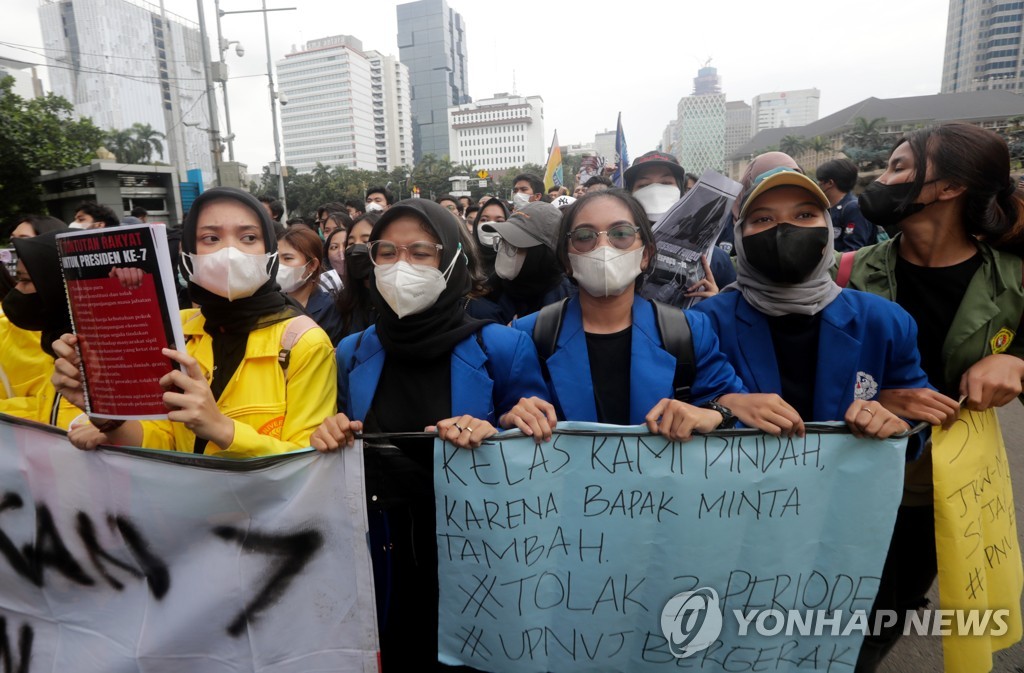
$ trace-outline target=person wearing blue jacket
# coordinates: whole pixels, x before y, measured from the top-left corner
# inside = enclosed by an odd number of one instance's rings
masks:
[[[728,420],[715,402],[724,395],[746,392],[741,381],[718,347],[718,340],[705,316],[684,312],[692,337],[695,378],[688,382],[691,392],[688,402],[675,398],[676,357],[665,349],[655,319],[655,307],[636,293],[636,287],[657,253],[650,222],[642,205],[626,191],[614,189],[587,194],[569,207],[562,220],[557,249],[560,262],[579,287],[578,296],[567,300],[554,348],[546,360],[551,399],[559,419],[629,425],[646,424],[650,430],[675,440],[688,440],[694,432],[711,432]],[[515,320],[511,326],[532,336],[539,313]]]
[[[735,229],[738,281],[726,291],[699,304],[695,309],[709,318],[723,351],[753,394],[730,401],[732,411],[745,424],[773,433],[803,433],[803,421],[846,421],[855,435],[884,438],[909,429],[907,423],[885,408],[876,398],[883,389],[928,388],[928,381],[919,361],[916,323],[902,307],[871,294],[838,288],[828,273],[833,261],[833,230],[828,211],[829,201],[812,179],[790,168],[776,168],[756,177],[744,198]]]
[[[462,308],[473,284],[467,252],[460,242],[459,222],[443,207],[426,199],[410,199],[392,205],[372,228],[368,249],[373,268],[368,290],[378,317],[375,325],[343,339],[337,348],[339,414],[325,420],[309,440],[321,452],[352,443],[356,432],[401,433],[432,431],[459,447],[478,447],[483,440],[497,432],[496,426],[527,430],[538,423],[532,415],[520,414],[523,404],[542,409],[547,392],[535,349],[530,338],[510,328],[470,318]],[[393,440],[394,446],[364,446],[367,505],[378,611],[383,670],[434,670],[437,666],[437,609],[438,593],[432,439]]]

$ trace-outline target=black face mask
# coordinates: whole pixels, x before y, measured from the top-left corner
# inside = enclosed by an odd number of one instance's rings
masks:
[[[2,301],[3,312],[15,326],[28,331],[41,331],[47,329],[49,325],[37,294],[26,294],[16,289],[11,289]]]
[[[345,267],[348,273],[349,278],[353,280],[364,280],[369,277],[372,267],[372,263],[370,259],[368,247],[364,244],[354,244],[346,249],[344,254],[345,260]]]
[[[805,281],[822,260],[823,250],[828,241],[828,230],[824,227],[802,227],[788,223],[780,223],[775,227],[759,233],[743,237],[743,248],[747,262],[773,282],[785,284],[793,284]]]
[[[904,202],[913,196],[915,189],[913,182],[890,185],[885,185],[877,181],[869,184],[858,198],[860,209],[865,218],[873,224],[883,227],[888,232],[894,229],[901,221],[921,211],[929,204],[913,203],[903,206]]]

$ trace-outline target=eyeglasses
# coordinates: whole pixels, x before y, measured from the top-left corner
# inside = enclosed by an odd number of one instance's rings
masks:
[[[578,252],[588,252],[593,250],[597,247],[599,235],[606,235],[612,246],[619,249],[626,249],[633,245],[639,231],[639,227],[626,224],[618,224],[605,231],[598,231],[589,227],[580,227],[567,234],[572,248]]]
[[[407,260],[410,264],[430,265],[436,264],[443,249],[443,245],[424,241],[414,242],[408,245],[398,245],[388,241],[378,240],[368,243],[371,261],[377,266],[381,266],[393,264],[399,261],[402,250],[406,253]]]

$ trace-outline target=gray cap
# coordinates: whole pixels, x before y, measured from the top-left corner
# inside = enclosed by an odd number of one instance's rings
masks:
[[[558,237],[562,215],[560,210],[549,203],[538,201],[529,203],[519,210],[515,212],[504,222],[494,222],[490,223],[502,238],[511,245],[520,248],[528,248],[543,244],[553,251],[557,249]]]

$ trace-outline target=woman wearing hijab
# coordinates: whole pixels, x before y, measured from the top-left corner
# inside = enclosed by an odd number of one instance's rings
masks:
[[[494,273],[494,265],[496,254],[494,246],[498,236],[493,224],[506,221],[512,212],[501,198],[490,197],[481,201],[481,206],[472,224],[472,233],[478,245],[481,263],[485,274],[489,277]]]
[[[790,168],[775,168],[755,178],[744,197],[735,228],[738,279],[726,291],[699,304],[695,310],[707,316],[719,338],[722,350],[754,395],[725,397],[721,401],[745,424],[773,434],[803,435],[805,421],[845,421],[856,435],[882,439],[909,429],[906,423],[876,401],[881,390],[927,387],[916,345],[916,323],[899,306],[865,293],[839,289],[828,274],[833,262],[833,231],[828,211],[829,201],[812,179]]]
[[[328,336],[281,292],[275,278],[278,265],[275,229],[265,208],[249,193],[231,188],[214,188],[203,193],[193,204],[183,227],[182,256],[192,300],[200,308],[181,311],[186,353],[166,349],[163,354],[182,365],[162,378],[169,421],[98,421],[74,426],[68,437],[78,448],[93,448],[101,443],[200,453],[246,457],[286,452],[309,446],[309,437],[320,422],[335,411],[336,388],[333,352]],[[53,383],[81,409],[84,405],[74,335],[66,334],[53,345],[59,356]],[[278,355],[288,349],[283,364]]]
[[[51,345],[55,339],[72,328],[56,242],[56,234],[69,230],[63,225],[39,236],[17,238],[13,240],[18,257],[16,284],[3,299],[2,325],[6,328],[0,334],[1,381],[6,399],[0,399],[0,412],[14,416],[66,429],[80,412],[73,404],[59,394],[50,380],[54,370],[54,352]]]
[[[578,296],[544,310],[561,310],[560,328],[550,336],[554,346],[535,329],[544,311],[516,320],[512,326],[531,335],[545,354],[550,393],[558,419],[628,425],[646,424],[651,431],[677,441],[690,439],[692,432],[709,432],[730,421],[715,401],[726,393],[744,393],[743,384],[719,349],[716,338],[705,317],[642,298],[635,290],[658,254],[652,228],[643,206],[625,190],[611,189],[586,194],[565,212],[558,235],[558,258],[579,288]],[[678,359],[666,346],[661,328],[682,330],[689,326],[694,377],[685,384],[689,390],[688,401],[680,399],[677,382]],[[667,310],[681,325],[659,324],[656,311]],[[550,427],[543,427],[542,439],[550,436]]]
[[[459,231],[462,226],[444,207],[426,199],[410,199],[392,205],[372,228],[368,249],[373,268],[368,289],[378,316],[374,326],[345,338],[338,347],[338,403],[342,413],[327,420],[311,437],[312,446],[324,452],[352,442],[356,432],[404,433],[436,428],[437,435],[461,447],[475,447],[502,427],[519,427],[529,433],[537,423],[533,416],[519,415],[525,404],[547,395],[536,353],[527,337],[506,327],[471,319],[462,308],[472,283]],[[396,442],[398,448],[365,447],[366,487],[384,670],[433,670],[437,660],[437,557],[432,468],[432,439]]]
[[[489,232],[493,229],[495,235],[479,234],[491,240],[491,248],[494,252],[494,273],[488,280],[489,291],[483,298],[480,307],[469,306],[469,314],[480,317],[494,315],[496,320],[507,324],[517,317],[529,315],[552,303],[575,294],[575,289],[566,276],[556,256],[558,230],[562,214],[554,205],[540,201],[528,204],[503,220],[489,223],[483,227]]]

